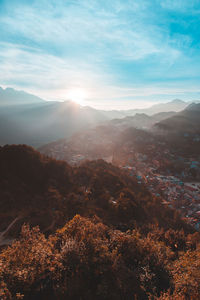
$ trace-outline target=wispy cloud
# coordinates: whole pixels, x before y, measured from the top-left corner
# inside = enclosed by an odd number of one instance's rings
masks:
[[[18,87],[34,92],[46,98],[54,98],[63,97],[66,91],[72,87],[84,87],[88,92],[89,101],[107,101],[120,98],[132,100],[142,99],[146,101],[147,97],[156,98],[160,95],[161,100],[166,95],[173,96],[178,92],[187,95],[191,92],[191,86],[198,96],[198,86],[197,82],[200,78],[200,64],[197,60],[199,50],[195,45],[196,37],[199,32],[197,27],[198,17],[193,15],[194,9],[200,8],[197,1],[176,0],[157,1],[159,0],[147,1],[116,0],[112,1],[82,0],[54,1],[52,0],[14,1],[4,0],[0,6],[0,24],[1,28],[0,37],[0,84]],[[175,12],[177,12],[177,17],[184,12],[188,17],[193,16],[193,26],[190,31],[181,18],[177,24]],[[177,92],[173,86],[172,80],[177,83]],[[173,14],[168,13],[173,10]]]
[[[200,9],[199,5],[199,1],[197,0],[189,0],[191,1],[185,0],[166,0],[164,1],[158,1],[161,5],[162,7],[166,9],[173,10],[181,12],[186,12],[186,13],[190,12],[188,11],[189,9],[191,14],[191,12],[197,14]],[[197,10],[198,8],[198,12]]]

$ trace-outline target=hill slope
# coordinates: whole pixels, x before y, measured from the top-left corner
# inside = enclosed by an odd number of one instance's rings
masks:
[[[194,134],[196,133],[200,133],[200,104],[190,104],[186,109],[179,113],[156,124],[155,127],[159,129],[179,134],[186,133],[190,133]]]
[[[166,208],[141,185],[123,171],[101,160],[86,163],[77,168],[73,168],[61,161],[56,161],[41,155],[32,148],[25,146],[6,146],[0,148],[0,213],[1,225],[0,241],[10,243],[12,237],[17,237],[21,226],[25,221],[31,225],[40,225],[41,232],[38,227],[31,228],[27,225],[23,225],[21,234],[18,241],[14,241],[11,247],[4,248],[0,254],[0,263],[1,295],[2,299],[9,299],[18,298],[39,300],[46,299],[112,299],[131,299],[133,294],[136,298],[146,300],[153,297],[163,299],[160,293],[167,292],[170,287],[174,296],[178,296],[178,287],[184,287],[183,275],[187,277],[187,270],[178,273],[172,265],[182,265],[186,268],[185,258],[181,258],[179,251],[195,250],[200,236],[183,222],[174,210]],[[198,284],[198,276],[191,279],[191,283]],[[188,293],[187,288],[182,289],[183,296]],[[193,288],[192,293],[198,296],[198,290]],[[78,212],[82,216],[75,216]],[[198,249],[194,254],[198,256]]]
[[[30,147],[24,146],[5,146],[0,149],[0,177],[1,191],[0,204],[1,224],[0,230],[4,230],[8,223],[16,218],[20,218],[21,222],[27,221],[33,225],[39,224],[45,231],[52,222],[52,229],[62,225],[76,214],[87,216],[97,215],[107,224],[119,228],[123,228],[134,227],[136,223],[140,226],[151,224],[156,222],[164,227],[175,226],[176,222],[174,212],[169,209],[163,209],[162,205],[155,197],[153,198],[143,185],[139,185],[136,179],[129,176],[123,171],[116,167],[101,160],[87,162],[78,167],[70,167],[67,163],[51,159],[41,155]],[[179,219],[179,226],[183,225]]]
[[[74,133],[84,128],[88,128],[97,124],[108,119],[100,112],[89,107],[85,108],[71,102],[44,102],[44,103],[24,105],[15,105],[3,107],[0,112],[0,121],[1,125],[0,136],[0,145],[17,143],[18,144],[23,143],[38,147],[43,144],[62,138],[71,136]]]

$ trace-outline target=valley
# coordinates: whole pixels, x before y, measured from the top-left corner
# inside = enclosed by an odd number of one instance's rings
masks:
[[[195,119],[196,114],[199,115],[199,104],[197,104],[192,111],[191,108],[180,114],[186,116],[185,123],[181,125],[180,130],[175,132],[171,131],[160,132],[158,130],[166,120],[156,123],[152,130],[149,131],[130,127],[132,124],[132,120],[124,126],[123,118],[119,123],[111,121],[109,124],[102,125],[90,130],[81,132],[68,140],[62,140],[42,147],[40,151],[51,157],[66,161],[72,165],[78,165],[84,161],[91,160],[102,159],[128,171],[129,174],[137,179],[139,183],[144,183],[149,191],[163,200],[163,204],[178,210],[188,223],[199,229],[200,223],[199,203],[200,197],[200,122],[198,117]],[[180,115],[169,117],[169,125],[176,118]],[[192,126],[188,126],[188,122],[194,122],[194,128],[192,132]]]
[[[0,300],[200,300],[200,74],[200,1],[174,0],[111,0],[30,0],[0,0]]]
[[[184,110],[185,102],[177,100],[167,104],[157,105],[146,111],[99,111],[72,103],[43,102],[37,98],[38,103],[24,103],[4,105],[1,110],[1,144],[12,141],[13,145],[0,146],[0,280],[0,296],[5,300],[14,298],[35,299],[81,299],[129,299],[132,292],[139,299],[171,299],[165,297],[179,297],[180,293],[185,297],[188,290],[185,283],[191,268],[198,268],[199,264],[200,220],[200,136],[199,103],[188,104]],[[198,277],[192,277],[190,281],[198,285]],[[195,296],[199,294],[198,288],[189,293]],[[38,151],[22,143],[38,146]],[[166,110],[173,107],[176,111]],[[180,264],[181,271],[176,272]],[[178,289],[181,284],[182,292]],[[11,94],[16,92],[8,90]]]

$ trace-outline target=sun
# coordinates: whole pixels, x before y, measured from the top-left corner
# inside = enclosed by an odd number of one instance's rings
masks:
[[[67,93],[67,99],[68,99],[81,105],[84,105],[85,103],[86,97],[87,99],[87,94],[86,90],[85,90],[81,88],[72,88],[74,89],[70,89]]]

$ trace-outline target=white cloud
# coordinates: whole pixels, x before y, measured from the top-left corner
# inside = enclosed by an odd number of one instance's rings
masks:
[[[8,85],[10,81],[12,85],[16,87],[21,84],[25,90],[27,89],[32,91],[36,91],[42,95],[58,98],[63,91],[71,88],[83,86],[84,88],[88,89],[92,86],[96,86],[96,83],[103,86],[103,80],[109,80],[109,75],[102,74],[98,67],[76,60],[56,57],[52,55],[48,55],[29,47],[18,46],[10,44],[0,43],[0,59],[1,63],[0,68],[0,83]]]
[[[76,87],[88,90],[89,102],[98,101],[103,104],[108,103],[106,99],[111,101],[115,99],[130,98],[134,99],[152,97],[162,95],[168,95],[186,93],[190,90],[182,84],[175,86],[166,87],[166,82],[161,86],[144,83],[134,87],[126,83],[125,74],[115,74],[112,70],[112,63],[133,63],[148,59],[149,67],[144,66],[145,74],[149,79],[154,76],[159,81],[164,71],[172,78],[180,77],[180,72],[170,72],[172,67],[178,60],[185,59],[181,50],[182,45],[190,44],[191,40],[185,35],[178,35],[172,39],[166,28],[158,25],[151,20],[151,12],[147,10],[149,6],[149,1],[134,1],[130,0],[124,1],[117,0],[113,1],[85,0],[68,1],[58,0],[53,6],[52,1],[36,1],[37,5],[13,5],[5,16],[1,16],[0,25],[5,31],[12,43],[8,42],[0,43],[0,83],[6,85],[22,88],[40,95],[46,98],[58,98],[63,96],[67,90]],[[159,2],[164,7],[172,6],[173,10],[182,6],[181,1],[174,0],[173,4],[170,0]],[[159,68],[153,68],[151,61],[152,56],[159,61]],[[120,77],[123,78],[119,86]],[[132,76],[128,74],[127,80]],[[189,74],[188,69],[184,72]],[[192,87],[197,90],[196,86]]]
[[[162,34],[158,28],[150,24],[143,24],[141,18],[144,4],[138,4],[138,2],[128,1],[125,3],[121,1],[116,1],[108,5],[109,9],[102,9],[97,1],[79,1],[80,5],[72,5],[63,9],[58,4],[58,7],[50,7],[45,10],[38,11],[38,7],[14,7],[12,13],[2,18],[0,22],[6,26],[7,30],[31,41],[48,52],[55,47],[57,50],[62,49],[62,55],[73,55],[72,49],[81,56],[86,54],[87,51],[95,54],[97,60],[101,60],[102,57],[110,57],[111,53],[115,57],[119,59],[137,60],[152,54],[161,53],[165,58],[167,49],[168,57],[175,50],[165,43],[163,45]],[[126,13],[133,12],[133,18],[129,20],[117,14],[124,9]],[[59,9],[59,14],[55,13]]]
[[[169,0],[161,1],[159,0],[160,5],[164,8],[167,9],[172,10],[189,13],[190,12],[191,14],[191,10],[193,13],[197,13],[199,12],[195,11],[195,6],[199,6],[199,0]]]

